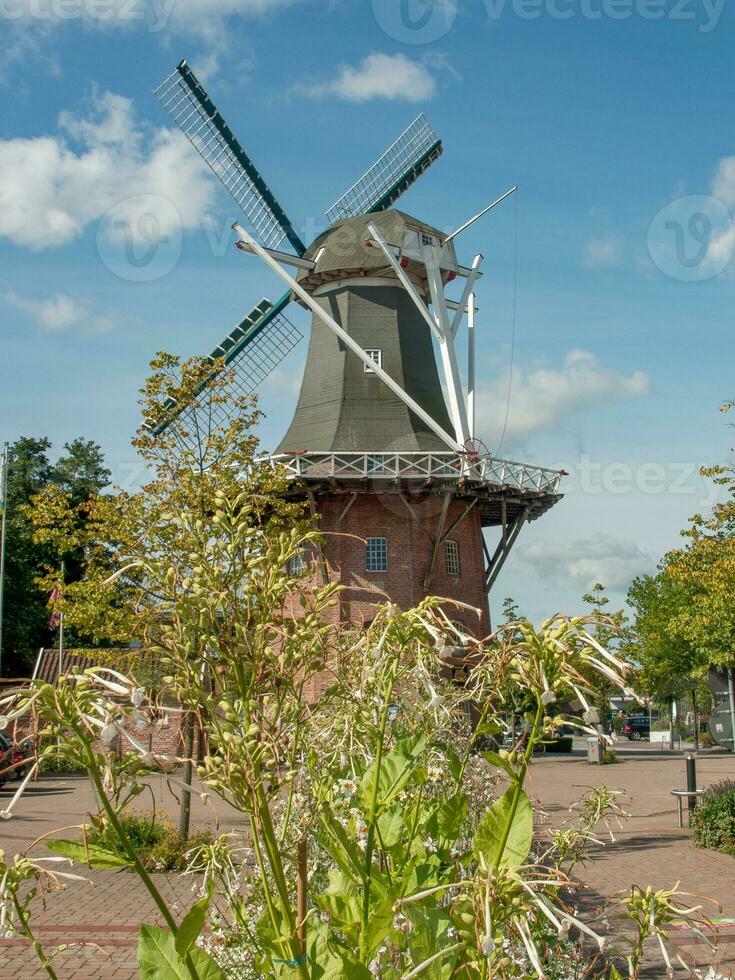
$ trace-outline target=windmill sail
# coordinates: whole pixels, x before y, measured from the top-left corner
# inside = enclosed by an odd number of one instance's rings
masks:
[[[201,385],[192,401],[180,404],[172,400],[165,406],[170,410],[164,422],[151,429],[154,435],[159,435],[174,425],[179,439],[190,447],[202,440],[216,427],[226,422],[234,410],[233,399],[251,395],[256,389],[301,340],[303,335],[283,313],[292,296],[287,292],[275,304],[263,298],[209,355],[212,362],[223,360],[226,368],[233,372],[226,400],[212,400],[206,394],[219,370],[213,365],[213,372]]]
[[[325,212],[330,223],[353,216],[381,211],[389,208],[442,153],[441,141],[424,115],[420,114],[392,145],[382,155],[375,164]]]
[[[284,211],[259,172],[186,62],[182,61],[175,70],[155,91],[155,96],[177,126],[188,138],[246,215],[260,242],[267,247],[277,249],[286,238],[299,256],[304,254],[305,247]]]

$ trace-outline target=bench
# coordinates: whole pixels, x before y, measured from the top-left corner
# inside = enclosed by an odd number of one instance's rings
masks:
[[[676,797],[678,814],[678,824],[679,828],[683,828],[683,799],[687,797],[691,809],[691,801],[704,794],[705,790],[702,789],[694,790],[675,789],[670,792]]]

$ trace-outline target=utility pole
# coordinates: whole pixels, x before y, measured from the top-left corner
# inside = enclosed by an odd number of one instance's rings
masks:
[[[2,458],[2,482],[0,488],[0,504],[2,508],[0,551],[0,677],[2,675],[3,630],[5,569],[7,510],[8,459],[9,455],[9,444],[5,441]]]
[[[64,617],[63,608],[59,615],[59,647],[58,670],[58,676],[60,680],[63,673],[64,643]],[[62,559],[61,564],[61,588],[60,592],[63,599],[63,592],[65,572],[65,563]]]

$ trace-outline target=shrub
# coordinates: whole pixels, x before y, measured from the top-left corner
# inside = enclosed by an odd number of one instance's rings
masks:
[[[136,811],[129,809],[120,814],[120,822],[126,836],[137,852],[146,870],[159,872],[168,871],[182,872],[186,869],[188,862],[187,854],[194,848],[212,842],[214,836],[210,828],[204,828],[186,838],[181,836],[175,826],[163,817],[159,811]],[[109,848],[109,833],[102,826],[88,833],[89,844]]]
[[[700,847],[719,850],[729,854],[735,854],[735,781],[725,780],[708,788],[690,819],[695,844]]]

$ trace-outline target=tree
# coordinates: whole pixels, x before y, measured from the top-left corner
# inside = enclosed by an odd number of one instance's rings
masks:
[[[53,548],[49,542],[37,539],[31,513],[27,506],[38,494],[55,488],[77,500],[99,491],[109,483],[110,472],[105,468],[101,449],[96,443],[80,438],[64,445],[65,454],[53,465],[48,458],[52,443],[46,438],[21,437],[9,449],[8,484],[8,501],[2,666],[3,673],[12,676],[27,672],[31,665],[34,652],[42,646],[48,646],[53,640],[44,591],[38,589],[38,579],[44,575],[44,570],[54,564],[58,575],[59,561],[68,560],[67,578],[75,579],[79,557],[72,550]]]
[[[672,634],[695,650],[703,663],[731,667],[735,664],[735,527],[735,469],[722,467],[702,468],[702,474],[713,478],[715,483],[725,488],[726,499],[715,505],[710,516],[694,515],[683,535],[688,541],[685,547],[671,552],[666,556],[667,572],[683,591],[688,601],[679,609],[671,627]]]
[[[52,469],[47,455],[51,445],[50,440],[22,437],[9,446],[7,488],[6,551],[2,664],[2,671],[7,676],[18,676],[26,671],[31,661],[32,651],[48,643],[50,636],[45,600],[37,590],[34,581],[47,555],[47,551],[34,542],[32,527],[23,509],[28,500],[49,481]]]

